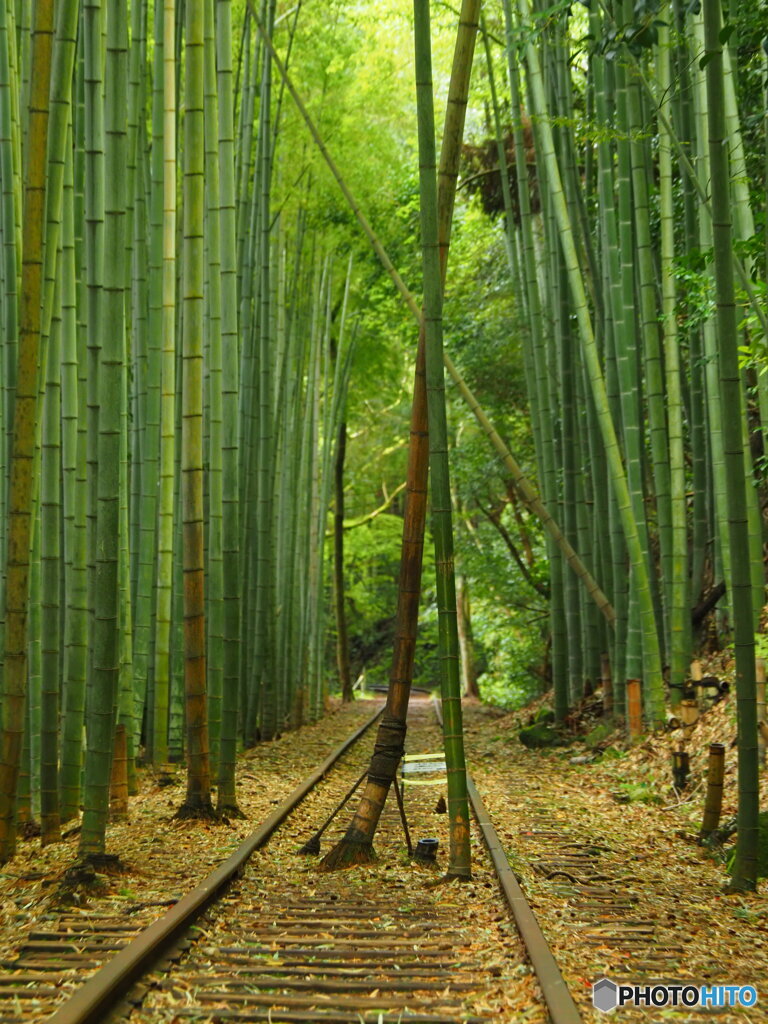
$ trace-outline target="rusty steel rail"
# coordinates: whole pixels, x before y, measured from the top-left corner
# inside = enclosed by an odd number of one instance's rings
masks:
[[[552,1024],[583,1024],[582,1018],[538,922],[516,878],[488,812],[471,777],[467,771],[467,788],[469,800],[496,872],[501,888],[527,952],[549,1011]],[[434,695],[433,704],[437,718],[442,727],[442,710],[439,700]]]
[[[550,1013],[552,1024],[582,1024],[582,1019],[536,918],[520,887],[478,791],[468,773],[467,778],[468,795],[476,818],[495,868],[501,887],[527,951]]]
[[[232,855],[160,918],[142,932],[102,967],[48,1018],[48,1024],[98,1024],[126,991],[194,921],[206,907],[218,897],[231,881],[241,874],[249,857],[264,844],[283,821],[325,775],[335,763],[374,723],[384,710],[383,706],[327,757],[324,762],[299,785],[292,792],[235,851]]]

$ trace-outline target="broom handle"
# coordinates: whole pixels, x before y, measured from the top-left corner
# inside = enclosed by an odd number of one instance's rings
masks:
[[[413,854],[413,848],[406,817],[402,794],[400,787],[397,780],[396,773],[393,779],[395,792],[406,841],[408,854],[410,858]]]
[[[351,798],[360,785],[363,780],[368,774],[367,766],[361,775],[327,819],[316,833],[314,838],[319,838],[337,814]]]

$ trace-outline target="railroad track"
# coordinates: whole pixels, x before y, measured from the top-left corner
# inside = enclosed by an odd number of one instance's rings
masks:
[[[403,843],[394,799],[389,801],[376,843],[387,852],[375,874],[365,871],[318,874],[296,851],[358,774],[363,752],[345,760],[337,750],[332,772],[329,758],[224,864],[157,921],[139,932],[127,919],[84,913],[59,914],[55,929],[33,931],[14,961],[7,961],[0,1024],[49,1019],[50,1024],[78,1024],[124,1020],[131,1023],[245,1021],[433,1024],[471,1024],[518,1019],[517,1012],[500,1010],[507,987],[523,991],[521,1006],[531,1020],[544,1022],[547,1014],[531,978],[521,980],[522,947],[504,924],[506,909],[488,893],[478,902],[464,886],[431,888],[430,870],[396,862]],[[504,856],[476,789],[471,785],[473,806],[508,901],[524,936],[553,1024],[578,1024],[579,1015]],[[61,972],[90,969],[107,955],[112,958],[50,1015],[61,994]],[[480,918],[481,932],[493,945],[478,947],[476,931],[465,929],[465,915]],[[411,814],[424,821],[425,792],[407,798]],[[417,701],[409,737],[430,712],[426,701]],[[416,893],[403,872],[426,871]],[[307,796],[308,821],[289,811]],[[362,728],[344,747],[361,738]]]

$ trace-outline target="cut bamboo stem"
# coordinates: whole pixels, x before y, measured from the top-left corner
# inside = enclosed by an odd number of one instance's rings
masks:
[[[711,743],[709,749],[709,757],[707,779],[707,790],[702,824],[699,838],[704,839],[711,835],[719,825],[722,803],[725,748],[723,744]]]
[[[604,652],[601,656],[601,673],[603,713],[605,717],[611,716],[613,712],[613,686],[611,672],[610,655]]]
[[[633,678],[635,679],[628,679],[626,684],[627,692],[627,728],[630,739],[634,739],[640,736],[643,730],[642,716],[641,679]]]
[[[128,778],[127,735],[125,724],[116,725],[114,752],[111,771],[110,786],[110,817],[112,821],[126,820],[128,816]]]
[[[693,660],[691,664],[690,672],[698,708],[701,709],[703,705],[703,689],[701,685],[702,675],[702,668],[699,660]]]

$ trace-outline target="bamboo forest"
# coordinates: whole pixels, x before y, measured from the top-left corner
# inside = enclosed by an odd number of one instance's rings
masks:
[[[351,824],[319,865],[323,871],[372,861],[374,835],[404,754],[409,696],[441,694],[451,877],[471,877],[464,707],[499,715],[500,743],[526,747],[528,778],[557,770],[556,747],[597,728],[586,758],[630,757],[658,742],[677,767],[707,752],[694,731],[707,711],[731,716],[734,815],[720,871],[731,892],[751,893],[768,870],[768,808],[759,806],[768,724],[765,707],[768,458],[768,10],[767,0],[454,0],[0,0],[0,866],[73,838],[67,858],[81,864],[114,854],[115,778],[124,773],[131,807],[148,779],[183,777],[171,814],[194,835],[244,816],[239,781],[243,757],[311,727],[323,734],[349,704],[387,700]]]

